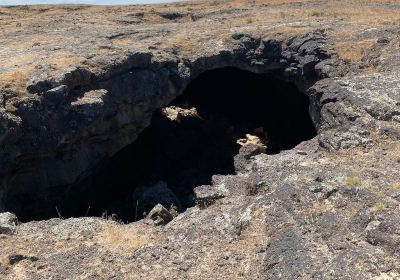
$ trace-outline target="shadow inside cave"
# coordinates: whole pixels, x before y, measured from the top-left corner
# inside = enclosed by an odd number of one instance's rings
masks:
[[[213,174],[235,174],[233,157],[238,153],[240,146],[237,140],[246,138],[247,134],[254,135],[267,146],[267,153],[272,154],[292,148],[304,140],[308,140],[315,136],[316,132],[308,112],[309,101],[306,95],[298,91],[293,84],[270,78],[266,75],[256,74],[234,68],[224,68],[205,72],[192,81],[181,95],[165,108],[155,112],[150,126],[143,131],[135,142],[124,148],[112,157],[99,163],[89,176],[64,189],[70,190],[50,208],[57,208],[63,217],[78,216],[100,216],[104,213],[114,214],[124,222],[140,219],[158,202],[165,204],[173,202],[181,211],[193,205],[193,190],[196,186],[210,184]],[[34,220],[57,216],[57,211],[38,216],[33,211],[21,211],[17,213],[21,220]]]

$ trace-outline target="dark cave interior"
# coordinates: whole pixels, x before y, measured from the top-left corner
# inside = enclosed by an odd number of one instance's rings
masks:
[[[65,217],[100,216],[105,213],[109,215],[113,214],[122,221],[129,222],[142,218],[156,203],[162,203],[167,209],[172,201],[180,212],[193,205],[193,190],[196,186],[210,184],[213,174],[235,174],[234,157],[239,151],[240,147],[237,140],[245,138],[249,134],[254,135],[266,145],[268,154],[275,154],[294,147],[301,142],[313,138],[316,132],[308,112],[309,101],[307,96],[299,91],[294,85],[271,77],[233,68],[224,68],[205,72],[192,81],[181,95],[165,108],[155,112],[150,126],[143,131],[135,142],[124,148],[112,157],[98,164],[89,176],[72,185],[61,187],[69,190],[53,201],[46,201],[46,194],[41,194],[42,198],[54,210],[39,214],[31,211],[24,211],[24,207],[15,207],[15,211],[22,221],[38,220],[61,215]],[[143,195],[142,191],[151,186],[159,185],[163,187],[155,187],[151,192]]]

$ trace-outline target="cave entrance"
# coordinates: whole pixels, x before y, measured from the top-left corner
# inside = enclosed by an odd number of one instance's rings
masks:
[[[307,96],[299,91],[293,84],[234,68],[224,68],[205,72],[190,83],[182,94],[166,107],[155,112],[150,126],[143,131],[135,142],[120,151],[112,157],[100,163],[90,176],[69,187],[70,192],[56,208],[64,216],[100,216],[104,213],[114,214],[123,221],[133,221],[141,218],[155,205],[160,202],[167,208],[173,203],[181,211],[193,204],[193,190],[196,186],[210,184],[212,175],[217,174],[235,174],[234,157],[240,151],[241,141],[253,137],[265,144],[267,153],[273,154],[292,148],[301,142],[315,136],[316,132],[308,113],[309,100]]]

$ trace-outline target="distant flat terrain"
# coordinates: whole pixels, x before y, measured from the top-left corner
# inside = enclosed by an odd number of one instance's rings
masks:
[[[79,4],[102,5],[126,5],[149,4],[159,3],[172,2],[176,2],[180,0],[122,0],[101,0],[97,1],[91,0],[30,0],[26,1],[16,0],[1,0],[0,5],[26,5],[49,4]]]
[[[288,0],[254,1],[236,0],[232,1],[203,1],[162,4],[151,6],[122,6],[116,7],[78,6],[42,6],[0,7],[0,38],[2,45],[0,52],[0,86],[24,93],[28,81],[37,70],[43,75],[56,76],[66,68],[78,65],[90,68],[99,66],[98,60],[138,50],[146,50],[158,55],[172,46],[178,47],[181,54],[193,53],[227,43],[233,32],[256,32],[262,36],[283,36],[298,34],[317,29],[323,30],[333,41],[338,54],[344,59],[353,62],[360,62],[365,54],[367,54],[379,37],[398,28],[400,17],[400,4],[396,1],[385,0],[367,1],[359,0],[327,1],[323,0],[313,1],[309,0],[299,1]]]

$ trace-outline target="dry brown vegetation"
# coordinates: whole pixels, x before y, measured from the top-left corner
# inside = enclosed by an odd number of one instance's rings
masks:
[[[38,66],[47,66],[39,67],[39,71],[49,71],[48,75],[56,75],[69,66],[84,63],[88,58],[77,49],[91,49],[95,55],[104,56],[131,48],[146,49],[150,45],[154,45],[156,56],[159,50],[176,45],[182,56],[194,54],[216,44],[230,44],[230,34],[241,31],[253,32],[262,36],[287,36],[301,34],[317,29],[324,30],[333,41],[338,54],[344,59],[350,62],[359,62],[376,42],[381,33],[378,31],[400,25],[400,13],[397,1],[381,0],[366,1],[360,0],[313,1],[309,0],[235,0],[231,1],[222,0],[218,1],[197,1],[166,4],[120,7],[82,6],[46,6],[0,7],[0,36],[2,43],[0,54],[0,85],[22,93],[29,78]],[[127,23],[134,28],[132,35],[126,35],[107,40],[99,32],[106,29],[116,33],[120,28],[125,28]],[[181,17],[171,20],[162,17],[159,13],[164,11],[181,12]],[[375,72],[377,69],[367,68],[366,73]],[[156,38],[152,36],[154,29],[158,32]]]
[[[162,241],[162,237],[155,234],[152,234],[148,227],[141,225],[140,226],[134,225],[112,224],[105,227],[103,231],[99,232],[97,238],[99,244],[103,246],[106,250],[110,250],[118,252],[124,252],[131,253],[140,248],[153,243]]]

